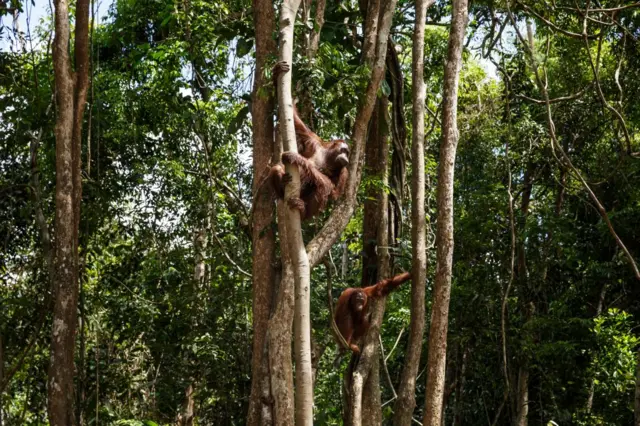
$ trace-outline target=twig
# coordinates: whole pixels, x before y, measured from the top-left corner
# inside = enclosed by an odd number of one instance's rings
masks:
[[[565,96],[552,99],[549,100],[549,103],[552,104],[563,102],[576,99],[581,97],[586,92],[586,87],[578,92],[572,95]],[[517,97],[522,98],[537,104],[547,104],[544,100],[535,99],[521,94],[516,94]]]
[[[398,335],[394,344],[394,345],[389,353],[384,359],[385,363],[395,350],[398,345],[398,344],[405,329],[404,326],[400,331],[399,335]]]
[[[393,385],[389,372],[384,354],[384,348],[381,336],[378,333],[378,337],[380,349],[380,354],[383,361],[383,369],[385,373],[386,378],[390,387],[394,397],[393,399],[397,399],[397,394]]]
[[[240,267],[229,255],[225,249],[221,241],[214,231],[212,234],[214,238],[219,246],[223,254],[232,265],[242,274],[250,278],[252,278],[252,274],[249,273]]]

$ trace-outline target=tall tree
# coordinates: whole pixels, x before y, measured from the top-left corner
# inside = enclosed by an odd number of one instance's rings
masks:
[[[311,425],[313,421],[313,387],[311,353],[310,302],[310,264],[302,236],[300,212],[287,207],[285,222],[279,224],[281,229],[286,228],[287,240],[282,239],[280,244],[287,244],[289,248],[295,286],[294,327],[294,349],[296,365],[295,381],[296,385],[295,402],[295,413],[296,425]],[[278,76],[278,97],[280,129],[283,141],[283,151],[297,153],[297,148],[293,117],[293,109],[291,79],[291,72],[286,72]],[[292,65],[295,20],[300,0],[285,0],[282,4],[279,17],[280,29],[279,61]],[[291,183],[285,187],[285,201],[300,197],[300,177],[297,165],[286,164],[286,171],[292,176]]]
[[[384,313],[384,300],[380,299],[369,308],[371,313],[370,327],[362,345],[362,351],[353,370],[351,397],[351,422],[352,426],[367,424],[371,421],[375,422],[381,416],[377,407],[373,408],[372,402],[380,398],[371,388],[378,381],[369,382],[370,374],[377,375],[377,369],[373,367],[374,363],[378,363],[378,341],[379,331]],[[366,64],[372,64],[372,81],[368,86],[365,98],[368,102],[359,110],[354,131],[354,139],[361,138],[365,133],[364,124],[367,122],[375,105],[374,101],[375,97],[371,90],[379,85],[382,78],[386,60],[388,39],[396,4],[396,0],[388,0],[379,4],[379,13],[372,9],[373,1],[369,2],[366,20],[365,40],[363,55]],[[385,212],[384,216],[379,212],[380,221],[377,236],[377,244],[384,247],[388,247],[386,212],[388,201],[385,197],[381,197],[378,206],[380,210],[384,208]],[[388,257],[379,252],[378,261],[378,275],[388,274]],[[388,141],[381,146],[382,156],[388,151]],[[372,32],[378,35],[371,37]],[[372,16],[380,18],[373,20]],[[387,173],[385,164],[384,173]]]
[[[440,148],[437,190],[437,205],[438,211],[436,237],[437,252],[434,291],[429,340],[429,351],[427,365],[427,383],[425,401],[424,424],[430,426],[440,426],[442,422],[442,405],[444,393],[446,362],[448,319],[450,300],[454,241],[453,228],[453,206],[454,172],[456,153],[459,136],[457,121],[458,89],[459,77],[462,61],[463,44],[467,22],[468,8],[468,0],[453,0],[452,20],[449,35],[448,48],[444,71],[443,107],[442,120],[442,139]]]
[[[425,183],[425,160],[424,156],[425,114],[425,104],[426,90],[424,80],[424,43],[426,12],[428,7],[433,4],[434,0],[416,0],[416,15],[413,38],[412,65],[412,92],[413,114],[412,153],[412,182],[411,186],[412,204],[412,266],[411,319],[408,346],[395,408],[394,424],[398,426],[409,426],[412,421],[412,415],[416,404],[415,399],[415,388],[421,353],[425,321],[425,295],[427,258],[426,253]]]
[[[73,382],[75,337],[77,322],[78,284],[79,271],[78,258],[78,237],[80,217],[81,185],[81,136],[88,85],[89,51],[88,29],[89,15],[89,0],[80,0],[76,3],[75,20],[75,72],[73,71],[69,51],[70,28],[69,17],[69,3],[65,0],[56,0],[55,5],[55,37],[53,45],[53,53],[57,114],[55,131],[56,145],[55,243],[55,275],[53,281],[53,320],[48,388],[50,424],[54,426],[74,425],[76,421],[73,408],[74,394]]]
[[[268,0],[253,0],[253,21],[255,29],[255,71],[251,105],[253,149],[253,191],[254,195],[252,239],[253,325],[252,368],[251,393],[247,424],[258,426],[266,424],[266,419],[261,418],[262,409],[270,409],[263,405],[263,392],[264,374],[267,370],[263,368],[265,347],[265,340],[274,286],[275,235],[272,228],[273,216],[273,207],[271,199],[260,192],[259,186],[266,170],[273,156],[274,146],[274,131],[272,118],[273,98],[264,85],[268,82],[264,77],[265,65],[269,56],[275,53],[276,46],[273,37],[275,22],[275,15],[272,2]]]

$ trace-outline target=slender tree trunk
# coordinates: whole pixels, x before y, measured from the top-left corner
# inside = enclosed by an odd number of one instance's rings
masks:
[[[634,406],[634,426],[640,426],[640,347],[637,354],[636,375],[635,389]]]
[[[384,5],[384,9],[379,27],[376,19],[377,37],[377,42],[368,47],[363,53],[365,63],[371,66],[371,77],[366,89],[359,99],[359,106],[352,132],[350,162],[348,168],[350,176],[346,186],[345,196],[338,202],[322,229],[307,246],[308,255],[311,266],[318,264],[327,253],[333,244],[345,229],[355,209],[357,198],[358,187],[361,179],[363,164],[362,159],[364,143],[367,134],[368,124],[375,107],[377,95],[384,75],[384,68],[389,35],[394,11],[397,0],[387,0]],[[372,34],[371,24],[368,19],[365,23],[365,34]]]
[[[459,380],[457,385],[455,407],[454,414],[454,426],[459,426],[463,424],[462,408],[463,406],[463,399],[466,381],[466,372],[468,357],[470,351],[470,347],[466,346],[463,351],[460,370],[458,376]]]
[[[398,239],[402,235],[404,194],[406,175],[406,139],[407,133],[404,109],[404,78],[400,60],[391,39],[389,42],[386,61],[387,71],[389,75],[390,91],[390,98],[392,103],[391,116],[392,148],[389,182],[389,191],[390,209],[389,213],[390,243],[392,247],[397,245]]]
[[[448,46],[447,60],[445,64],[444,77],[442,127],[442,141],[440,149],[437,194],[438,215],[436,236],[437,250],[437,259],[432,312],[430,329],[424,421],[424,426],[440,426],[442,414],[442,403],[445,379],[448,319],[451,285],[452,263],[454,243],[453,236],[453,192],[455,156],[459,137],[457,123],[457,105],[459,74],[462,62],[462,49],[467,21],[468,5],[467,0],[453,0],[452,20]]]
[[[349,259],[348,252],[348,242],[343,240],[342,245],[342,252],[341,273],[341,278],[344,280],[347,274]]]
[[[517,416],[515,422],[515,426],[527,426],[528,422],[528,413],[529,403],[528,394],[529,370],[527,365],[520,367],[518,374],[517,406]]]
[[[378,337],[384,313],[384,299],[375,299],[369,308],[371,313],[370,328],[361,346],[362,350],[356,366],[353,369],[353,374],[351,382],[351,399],[350,416],[352,426],[357,426],[381,423],[381,414],[379,406],[372,408],[373,401],[379,401],[379,395],[371,388],[373,382],[367,383],[370,375],[373,363],[378,363]],[[396,4],[396,0],[388,0],[382,6],[379,12],[375,13],[371,5],[380,4],[374,0],[370,0],[368,5],[366,21],[365,42],[363,56],[366,63],[373,63],[372,83],[375,87],[382,78],[387,50],[388,37]],[[385,211],[381,217],[378,238],[379,248],[386,252],[388,245],[387,200],[382,197],[379,207]],[[383,260],[389,255],[379,251],[378,276],[390,273]],[[371,35],[374,25],[377,30],[377,43],[372,46],[366,41]],[[364,128],[360,127],[361,120],[357,119],[355,133],[359,139]],[[366,400],[362,400],[366,384],[369,389],[367,391]],[[379,384],[379,373],[374,372],[374,380]],[[366,110],[359,111],[359,117],[366,116]],[[367,90],[369,95],[369,90],[373,88],[371,83]],[[383,237],[387,240],[379,240]],[[386,270],[380,270],[383,266]],[[375,25],[371,22],[375,21]]]
[[[415,388],[421,354],[425,320],[426,249],[425,188],[424,129],[424,122],[426,90],[423,77],[424,67],[424,38],[426,14],[427,8],[432,4],[434,0],[416,0],[416,19],[413,40],[412,67],[413,134],[412,139],[412,269],[411,317],[408,346],[397,399],[394,408],[394,426],[407,426],[411,425],[413,413],[416,403],[415,398]]]
[[[382,424],[381,398],[380,387],[380,373],[378,333],[374,335],[370,332],[370,341],[373,348],[372,356],[369,360],[361,356],[356,372],[364,371],[361,366],[369,370],[362,389],[362,418],[363,424],[369,424],[373,425]],[[368,139],[369,143],[378,145],[378,165],[374,167],[377,178],[379,177],[383,188],[388,187],[389,141],[390,131],[389,102],[387,97],[379,98],[377,111],[373,118],[370,135]],[[388,193],[383,190],[378,190],[378,199],[375,205],[375,213],[376,221],[371,225],[376,228],[374,232],[377,250],[374,282],[391,276],[391,268],[389,250]],[[380,318],[383,319],[385,303],[381,302],[375,306],[375,310],[379,312]]]
[[[193,383],[190,383],[185,390],[185,395],[183,404],[182,413],[178,416],[177,425],[180,426],[193,426],[195,417],[194,407],[195,403],[194,396],[194,388]]]
[[[294,283],[291,260],[288,245],[281,243],[281,258],[282,266],[280,276],[275,278],[275,284],[277,292],[273,314],[269,321],[267,332],[267,349],[269,370],[270,386],[272,397],[273,424],[285,426],[294,424],[293,375],[291,340],[293,320],[294,300]],[[278,224],[285,223],[287,206],[282,199],[277,202],[277,218]],[[282,147],[282,140],[279,125],[276,129],[276,138],[275,153],[277,157],[281,157]],[[279,240],[288,241],[286,226],[279,226]]]
[[[377,280],[378,274],[377,268],[378,262],[376,244],[380,209],[378,208],[380,201],[378,195],[381,189],[373,185],[366,189],[366,196],[364,200],[362,269],[361,286],[373,285]],[[368,137],[365,143],[365,171],[368,176],[380,179],[384,173],[381,165],[382,154],[380,144],[380,136],[383,130],[380,118],[380,105],[383,99],[378,97],[368,127]],[[363,58],[367,64],[372,63],[375,53],[375,43],[380,15],[380,0],[369,0],[360,3],[361,12],[365,18],[365,44],[363,50]],[[388,100],[385,101],[388,106]]]
[[[0,383],[1,385],[4,381],[4,351],[3,340],[3,336],[0,332]],[[3,393],[4,392],[0,392],[0,426],[4,425],[3,424],[3,408],[4,406],[2,397]]]
[[[310,35],[306,54],[309,59],[313,59],[318,51],[321,31],[325,21],[324,17],[326,5],[326,0],[317,0],[316,3],[314,25]]]
[[[377,99],[376,110],[372,117],[365,149],[365,170],[369,178],[379,181],[379,185],[370,185],[367,189],[364,205],[363,220],[363,241],[362,264],[362,275],[361,286],[364,287],[375,284],[378,280],[378,233],[381,211],[380,207],[381,199],[381,193],[385,192],[383,188],[387,161],[387,152],[383,150],[383,145],[389,145],[383,140],[388,137],[389,132],[386,110],[389,104],[388,99],[382,97]]]
[[[290,254],[295,289],[294,324],[294,349],[296,365],[295,384],[295,417],[297,425],[311,425],[313,421],[313,385],[311,356],[310,303],[310,266],[301,231],[301,215],[296,209],[286,208],[286,221],[279,224],[279,230],[286,228],[287,239],[281,239],[281,244],[287,244]],[[293,119],[293,109],[291,89],[291,71],[280,75],[278,79],[278,97],[280,130],[282,134],[284,151],[297,153],[297,149]],[[301,0],[284,0],[280,12],[280,35],[279,60],[292,65],[293,38],[295,18]],[[285,168],[292,178],[291,184],[285,187],[285,201],[287,202],[292,198],[300,196],[300,178],[297,166],[286,163]]]
[[[56,0],[55,5],[54,70],[56,90],[57,116],[55,132],[56,140],[56,200],[55,229],[56,236],[55,259],[55,275],[53,281],[54,307],[48,387],[49,420],[52,426],[75,426],[74,403],[74,387],[73,383],[75,335],[77,324],[78,284],[79,269],[78,260],[78,237],[81,189],[80,156],[82,125],[88,82],[88,20],[89,0],[79,0],[76,4],[75,55],[76,73],[72,71],[69,50],[70,27],[69,20],[69,6],[66,0]]]
[[[602,313],[606,296],[606,292],[607,286],[605,282],[602,286],[599,297],[596,312],[595,318],[599,318]],[[586,412],[591,413],[595,391],[595,376],[591,381],[588,397],[586,405]]]
[[[276,46],[272,36],[275,24],[275,15],[272,2],[268,0],[253,0],[253,14],[256,42],[256,67],[251,108],[253,128],[253,192],[255,196],[253,210],[252,245],[253,325],[252,368],[252,382],[247,423],[250,426],[263,426],[267,420],[260,414],[270,410],[270,406],[264,403],[264,374],[269,372],[264,368],[265,342],[271,304],[275,283],[274,265],[275,261],[275,235],[271,226],[274,218],[272,201],[263,191],[259,191],[259,185],[273,155],[274,147],[274,131],[272,118],[273,100],[269,94],[265,96],[263,88],[267,82],[264,76],[264,69],[268,56],[274,54]]]
[[[76,406],[77,420],[77,424],[81,426],[84,424],[83,413],[83,409],[85,397],[85,393],[86,367],[85,363],[86,351],[86,335],[85,331],[86,327],[85,296],[84,290],[81,281],[80,284],[79,306],[80,318],[80,334],[79,338],[80,342],[79,346],[78,367],[77,369],[78,373],[78,377],[77,381],[78,385],[78,390]]]

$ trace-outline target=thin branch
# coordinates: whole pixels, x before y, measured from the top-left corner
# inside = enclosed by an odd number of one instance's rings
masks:
[[[520,5],[524,9],[531,14],[543,22],[548,26],[554,30],[570,37],[579,39],[583,37],[583,35],[578,33],[571,32],[559,27],[555,24],[536,12],[528,6],[516,0],[516,4]],[[587,37],[592,39],[596,37],[596,35],[591,35]]]
[[[640,7],[640,2],[637,2],[632,4],[613,8],[598,8],[590,9],[591,12],[603,12],[607,13],[610,12],[614,12]]]
[[[580,182],[596,206],[600,215],[619,248],[623,251],[633,272],[636,279],[640,281],[640,272],[633,257],[625,245],[616,232],[608,216],[608,213],[578,169],[573,164],[568,156],[562,147],[558,142],[555,130],[555,125],[553,121],[547,88],[548,82],[546,71],[544,74],[545,81],[543,82],[538,71],[538,65],[531,47],[528,46],[519,29],[507,2],[507,8],[509,16],[518,38],[529,56],[538,87],[546,103],[548,130],[553,153],[561,164],[569,168],[569,169]],[[560,161],[556,155],[556,151],[560,153],[563,161]]]
[[[559,103],[567,101],[574,100],[583,96],[586,91],[586,87],[580,91],[574,94],[566,96],[550,99],[549,102],[551,104]],[[543,100],[536,99],[520,94],[516,94],[517,97],[539,104],[545,105],[547,103]]]
[[[386,359],[384,355],[384,348],[381,336],[378,333],[378,338],[379,342],[381,359],[382,359],[383,363],[383,369],[390,388],[394,397],[393,399],[397,399],[397,394],[393,385],[392,379],[391,379],[387,365]]]
[[[585,18],[583,22],[583,39],[585,43],[590,65],[594,78],[598,94],[604,106],[616,116],[621,127],[626,141],[627,150],[627,154],[631,154],[632,151],[631,146],[631,139],[625,120],[619,111],[608,103],[601,87],[599,75],[599,67],[601,50],[604,33],[602,30],[598,40],[598,49],[597,60],[595,63],[591,52],[588,37],[586,36],[587,32],[587,19]],[[588,15],[589,10],[588,8],[584,13],[585,17]]]
[[[400,331],[393,346],[391,350],[384,359],[385,363],[393,353],[398,345],[399,342],[402,336],[405,329],[404,326]]]
[[[13,377],[19,370],[22,366],[26,358],[31,352],[43,326],[45,322],[46,316],[48,309],[43,308],[38,319],[37,326],[28,343],[12,367],[10,367],[4,379],[0,384],[0,395],[2,395]]]
[[[232,265],[242,274],[250,278],[252,278],[252,274],[251,274],[240,267],[229,255],[225,249],[221,241],[214,231],[212,234],[214,238],[219,246],[223,254]]]

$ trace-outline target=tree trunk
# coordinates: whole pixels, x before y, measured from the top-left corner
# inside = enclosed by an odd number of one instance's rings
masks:
[[[311,61],[315,56],[319,47],[319,44],[321,31],[325,21],[324,16],[326,4],[326,0],[317,0],[316,5],[315,16],[313,28],[309,37],[309,40],[305,50],[307,50],[306,55]]]
[[[518,374],[517,406],[517,415],[515,423],[516,426],[527,426],[528,422],[528,407],[529,409],[528,391],[529,371],[527,365],[520,367]]]
[[[397,398],[394,407],[394,426],[410,426],[415,405],[415,387],[421,353],[425,321],[426,244],[425,193],[424,125],[425,103],[426,90],[423,77],[424,65],[424,39],[426,11],[429,6],[433,4],[433,0],[416,0],[416,21],[414,31],[412,61],[412,74],[413,86],[412,90],[413,112],[412,159],[412,247],[411,316],[408,346]]]
[[[3,336],[1,332],[0,335],[0,384],[3,384],[4,380],[4,355]],[[3,424],[3,409],[4,405],[2,400],[2,396],[3,392],[0,392],[0,426],[4,425]]]
[[[362,153],[370,118],[375,108],[377,96],[384,73],[384,68],[387,49],[387,44],[393,16],[397,0],[389,0],[385,3],[379,27],[376,19],[377,37],[377,42],[370,46],[372,52],[364,51],[366,63],[371,65],[371,78],[364,93],[358,100],[359,107],[353,128],[350,161],[348,168],[350,177],[347,183],[344,197],[338,202],[329,218],[325,223],[322,229],[307,246],[308,257],[311,266],[318,264],[345,229],[355,209],[358,189],[362,173]],[[365,35],[372,32],[368,19],[365,25]],[[367,52],[371,54],[370,58],[366,56]]]
[[[185,390],[185,394],[182,412],[178,417],[177,426],[193,426],[195,417],[194,407],[195,403],[194,398],[194,388],[193,383],[190,383]]]
[[[270,411],[270,406],[264,402],[264,373],[269,371],[264,368],[265,342],[271,304],[275,283],[274,265],[275,261],[275,235],[271,225],[274,218],[272,200],[259,187],[273,155],[274,147],[274,131],[272,118],[273,102],[272,96],[261,94],[261,90],[267,82],[264,78],[264,68],[268,56],[274,54],[276,46],[272,36],[275,23],[275,15],[272,2],[268,0],[253,0],[253,14],[256,42],[256,66],[251,106],[253,137],[253,192],[255,196],[253,210],[252,245],[253,327],[252,364],[252,381],[247,426],[263,426],[266,420],[261,413]]]
[[[76,73],[72,71],[69,50],[70,27],[69,20],[69,6],[66,0],[56,0],[55,5],[55,35],[53,52],[57,110],[55,133],[56,141],[56,172],[55,223],[56,242],[55,251],[55,275],[53,281],[53,321],[48,386],[49,421],[52,426],[75,425],[74,405],[74,387],[73,383],[75,334],[77,325],[78,284],[78,237],[81,189],[80,154],[83,116],[86,100],[88,81],[88,24],[89,0],[79,0],[76,5],[75,52]]]
[[[442,141],[440,149],[437,194],[438,209],[436,239],[437,247],[437,259],[432,312],[430,329],[424,421],[424,426],[441,426],[442,404],[445,380],[448,316],[450,300],[452,265],[454,243],[453,236],[453,201],[454,167],[459,134],[457,126],[457,105],[459,74],[462,60],[461,56],[467,20],[467,0],[453,0],[453,9],[448,48],[447,60],[445,64],[444,79],[442,125]]]
[[[404,193],[406,174],[406,139],[407,133],[404,109],[404,78],[400,60],[391,39],[389,41],[386,63],[390,86],[390,97],[392,104],[391,120],[392,148],[389,182],[389,192],[390,208],[389,213],[390,243],[393,248],[402,234]]]
[[[357,371],[368,369],[362,392],[362,411],[361,416],[364,424],[378,425],[382,423],[379,364],[379,328],[378,333],[374,334],[370,331],[368,341],[373,347],[371,359],[361,357],[359,361]],[[378,100],[377,114],[373,117],[370,135],[368,139],[370,143],[378,146],[378,163],[375,167],[376,176],[380,179],[382,188],[388,187],[389,140],[390,132],[389,102],[387,97],[383,97]],[[378,190],[378,199],[375,206],[376,210],[375,214],[376,220],[372,225],[376,228],[375,233],[377,251],[374,282],[391,276],[391,268],[389,250],[388,193],[384,190]],[[383,301],[375,306],[381,321],[383,318],[385,305]]]
[[[380,194],[384,193],[385,179],[388,152],[383,149],[389,145],[385,140],[389,134],[389,129],[386,111],[389,105],[388,98],[380,97],[376,103],[376,110],[372,117],[369,130],[369,134],[365,148],[365,169],[368,177],[379,182],[379,184],[371,185],[367,188],[364,204],[363,229],[362,275],[361,286],[364,287],[375,284],[379,280],[378,265],[378,233],[380,221],[382,196]]]
[[[635,395],[634,402],[634,426],[640,426],[640,349],[638,349],[636,369]]]
[[[288,244],[294,280],[295,295],[294,316],[294,349],[296,365],[295,384],[295,417],[297,425],[311,425],[313,421],[313,386],[311,352],[310,305],[310,266],[301,231],[301,216],[299,211],[286,207],[285,222],[279,223],[279,230],[286,228],[287,239],[281,239],[281,244]],[[283,138],[283,151],[297,153],[297,149],[293,118],[293,107],[291,89],[291,71],[280,75],[278,79],[278,97],[280,130]],[[284,0],[280,12],[280,34],[279,61],[292,64],[293,35],[295,18],[301,0]],[[300,197],[300,178],[297,165],[286,164],[285,168],[292,178],[291,183],[285,187],[285,202]]]
[[[291,342],[294,304],[294,284],[291,260],[287,244],[281,244],[281,257],[282,267],[280,277],[275,279],[275,285],[277,293],[273,314],[268,323],[267,336],[267,348],[270,383],[272,398],[273,424],[285,426],[294,424],[293,377]],[[286,222],[286,206],[283,200],[279,200],[277,210],[278,225]],[[279,126],[276,131],[277,153],[279,158],[282,150]],[[280,241],[288,241],[286,226],[279,226]]]
[[[600,317],[603,309],[606,296],[606,291],[607,287],[605,282],[602,286],[600,293],[596,310],[595,318]],[[587,399],[586,410],[587,413],[591,413],[595,391],[595,377],[591,379],[588,397]]]

